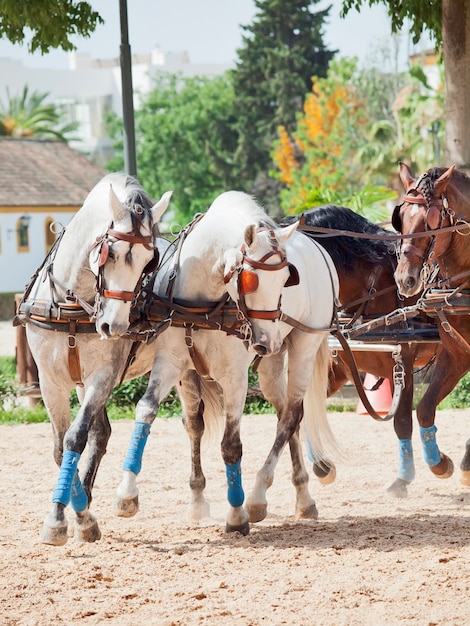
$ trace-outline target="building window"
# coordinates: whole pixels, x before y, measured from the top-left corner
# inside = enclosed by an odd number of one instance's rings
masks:
[[[18,252],[29,252],[29,229],[30,217],[25,215],[19,218],[17,222],[17,226],[16,230],[17,234],[17,244]]]

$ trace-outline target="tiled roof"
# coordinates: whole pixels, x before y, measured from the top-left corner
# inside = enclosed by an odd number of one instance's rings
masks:
[[[85,156],[61,142],[24,139],[16,139],[0,137],[0,207],[17,206],[81,206],[86,196],[93,187],[106,173],[102,168],[94,164]]]

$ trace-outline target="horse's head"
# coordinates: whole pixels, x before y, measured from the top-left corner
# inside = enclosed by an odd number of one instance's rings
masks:
[[[449,245],[451,236],[448,232],[439,233],[440,229],[453,224],[454,212],[450,209],[445,193],[455,167],[439,170],[440,175],[436,178],[431,174],[437,170],[430,170],[416,179],[412,175],[411,171],[406,164],[400,162],[400,177],[405,190],[402,204],[395,207],[392,218],[392,224],[395,229],[404,235],[411,235],[416,233],[416,238],[412,237],[403,239],[399,251],[399,259],[395,274],[396,283],[402,295],[409,297],[417,294],[423,290],[431,272],[431,266],[445,251]]]
[[[229,294],[236,303],[242,314],[249,322],[251,333],[250,350],[261,356],[276,354],[282,347],[283,339],[279,322],[280,316],[281,294],[284,287],[299,283],[297,269],[286,260],[286,241],[296,231],[297,223],[284,228],[258,227],[254,224],[245,228],[243,248],[228,250],[225,254],[224,280]]]
[[[130,194],[125,201],[121,202],[110,185],[109,202],[111,217],[110,225],[104,233],[97,237],[90,250],[89,257],[90,268],[96,277],[96,298],[95,307],[96,329],[102,338],[120,337],[128,330],[131,304],[138,291],[144,274],[153,270],[158,261],[155,244],[155,237],[158,230],[157,225],[169,203],[172,192],[166,192],[156,204],[152,206],[150,201],[145,207],[145,195]]]

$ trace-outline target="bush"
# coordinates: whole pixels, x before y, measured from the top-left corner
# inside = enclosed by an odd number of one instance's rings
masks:
[[[452,392],[444,400],[439,406],[440,409],[449,408],[470,408],[470,371],[462,378]]]
[[[16,367],[14,357],[0,357],[0,423],[19,423],[48,421],[47,413],[41,400],[33,408],[21,406],[19,402],[21,391],[16,380]],[[131,381],[127,381],[114,390],[107,405],[108,416],[111,420],[120,419],[135,419],[135,405],[145,392],[148,382],[148,377],[144,376]],[[249,391],[245,405],[244,414],[263,414],[272,413],[274,409],[270,403],[265,400],[259,388],[257,376],[250,367],[249,376]],[[453,408],[468,408],[470,404],[470,373],[464,376],[450,395],[439,405],[438,409]],[[159,417],[169,418],[182,415],[181,404],[175,390],[172,390],[166,399],[162,402],[158,413]],[[76,392],[71,393],[72,416],[77,413],[79,406]],[[342,407],[335,406],[331,409],[335,411],[347,410],[354,411],[354,406],[346,405]]]

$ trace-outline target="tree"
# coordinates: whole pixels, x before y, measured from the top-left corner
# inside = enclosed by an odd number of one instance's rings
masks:
[[[136,112],[136,149],[140,181],[149,192],[156,196],[168,189],[173,189],[172,207],[176,218],[185,224],[198,212],[205,211],[217,195],[228,188],[240,189],[239,178],[233,160],[238,138],[233,110],[233,89],[229,73],[212,79],[205,77],[184,78],[177,75],[161,73],[157,75],[155,86]],[[121,169],[122,159],[113,161],[107,165],[108,169]],[[122,132],[122,125],[114,124],[113,136],[119,139],[117,131]]]
[[[362,213],[364,207],[395,197],[393,192],[368,185],[363,166],[356,156],[367,142],[366,132],[373,110],[366,97],[370,89],[361,78],[362,74],[355,59],[342,59],[332,62],[326,78],[315,79],[312,92],[305,101],[303,114],[297,116],[297,129],[290,135],[284,127],[280,128],[280,139],[274,146],[274,161],[280,170],[278,176],[285,186],[281,193],[281,205],[285,213],[294,214],[324,203],[342,203]],[[376,219],[383,219],[386,215],[383,207],[381,212],[375,212]],[[383,110],[383,102],[379,101],[379,111]]]
[[[32,33],[32,37],[28,44],[28,51],[32,53],[38,50],[44,54],[55,48],[61,48],[67,52],[76,48],[69,40],[69,36],[78,35],[88,38],[98,24],[105,23],[100,15],[94,11],[89,3],[79,0],[28,0],[0,0],[0,37],[6,37],[11,43],[24,43],[26,36],[25,30],[29,29]]]
[[[7,88],[7,106],[0,104],[0,136],[8,136],[16,138],[23,138],[27,137],[56,139],[65,142],[74,138],[70,136],[78,127],[78,123],[61,124],[61,113],[54,105],[43,103],[49,94],[35,91],[30,94],[26,85],[20,96],[11,96]]]
[[[429,0],[425,3],[421,0],[343,0],[342,15],[345,16],[352,7],[360,11],[363,1],[371,5],[382,3],[387,7],[393,33],[399,32],[403,27],[406,19],[410,20],[414,43],[417,43],[425,30],[429,31],[438,50],[442,44],[443,58],[445,69],[446,101],[446,149],[445,160],[448,165],[455,164],[458,168],[470,172],[470,125],[468,121],[468,112],[470,108],[470,3],[466,0]]]
[[[233,72],[235,104],[239,141],[234,161],[239,168],[243,185],[268,204],[272,194],[277,205],[278,186],[266,176],[272,164],[270,154],[272,141],[276,136],[278,126],[283,125],[289,134],[296,126],[296,114],[301,111],[306,96],[311,90],[313,76],[325,76],[329,64],[335,53],[327,50],[323,42],[323,26],[330,8],[312,14],[310,7],[320,0],[254,0],[258,11],[252,25],[243,27],[243,46],[238,51],[237,67]]]

